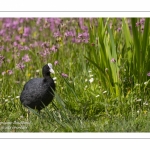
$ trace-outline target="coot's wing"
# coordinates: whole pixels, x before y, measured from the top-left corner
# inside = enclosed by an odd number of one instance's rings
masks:
[[[40,78],[36,78],[29,80],[24,86],[24,87],[20,97],[21,102],[25,105],[30,105],[30,104],[35,102],[39,100],[41,100],[42,94],[41,96],[42,92],[41,94],[42,83],[42,80],[44,79]]]

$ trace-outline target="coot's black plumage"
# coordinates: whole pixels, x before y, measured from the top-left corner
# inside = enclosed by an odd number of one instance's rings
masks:
[[[30,80],[25,84],[22,92],[20,98],[21,103],[26,107],[29,107],[33,109],[37,109],[39,111],[49,104],[53,99],[54,95],[53,91],[55,91],[55,84],[53,79],[51,78],[50,73],[54,73],[54,70],[52,68],[52,64],[49,63],[43,67],[42,70],[43,78],[35,78]]]

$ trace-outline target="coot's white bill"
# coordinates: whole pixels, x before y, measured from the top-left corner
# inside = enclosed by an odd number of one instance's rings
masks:
[[[50,69],[50,73],[54,73],[53,74],[55,73],[53,69],[52,68],[52,64],[50,63],[48,63],[48,65]]]

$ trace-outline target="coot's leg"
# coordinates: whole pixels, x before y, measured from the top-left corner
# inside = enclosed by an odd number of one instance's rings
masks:
[[[30,112],[29,108],[28,110],[27,117],[27,122],[29,120]]]

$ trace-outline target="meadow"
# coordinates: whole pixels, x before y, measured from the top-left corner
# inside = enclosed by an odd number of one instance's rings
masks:
[[[0,132],[149,132],[150,130],[150,65],[150,25],[149,18],[0,18]],[[31,78],[42,77],[42,67],[48,63],[52,63],[55,74],[51,76],[55,79],[56,87],[55,97],[53,101],[49,106],[42,110],[40,114],[35,110],[30,109],[30,113],[28,116],[28,110],[20,102],[20,94],[25,83]]]

